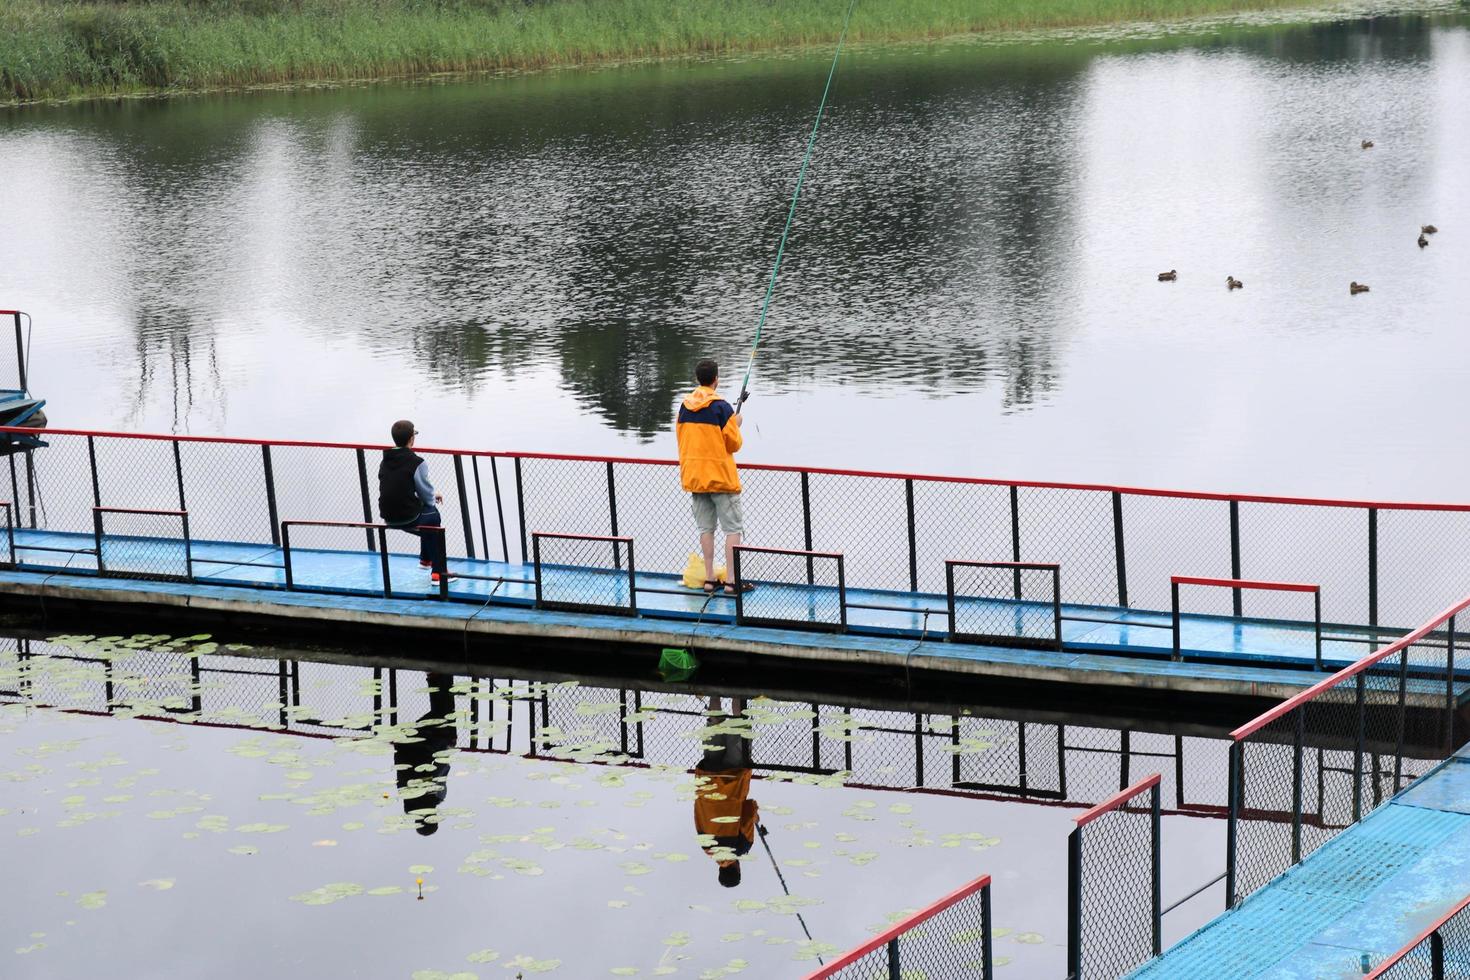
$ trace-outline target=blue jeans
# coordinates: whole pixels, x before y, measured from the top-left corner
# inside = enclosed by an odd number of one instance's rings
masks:
[[[414,523],[398,528],[420,538],[420,561],[429,562],[434,572],[447,573],[447,565],[445,531],[420,531],[419,526],[442,526],[442,519],[436,505],[426,505]]]

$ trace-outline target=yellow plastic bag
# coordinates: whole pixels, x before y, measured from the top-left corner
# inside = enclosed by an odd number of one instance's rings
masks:
[[[702,589],[706,579],[705,566],[702,556],[697,553],[690,553],[685,567],[682,573],[682,582],[685,587],[692,589]],[[717,565],[714,578],[720,582],[725,582],[727,578],[727,570],[725,565]]]

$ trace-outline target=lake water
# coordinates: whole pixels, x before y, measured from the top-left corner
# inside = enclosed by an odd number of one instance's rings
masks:
[[[1461,451],[1470,229],[1469,13],[1443,3],[1427,14],[1342,17],[1310,27],[1225,20],[1212,27],[1001,44],[966,40],[902,47],[854,47],[844,55],[756,369],[745,455],[762,461],[1026,478],[1412,499],[1464,499],[1470,463]],[[36,314],[31,377],[56,426],[378,441],[393,418],[412,415],[430,445],[670,456],[670,417],[696,357],[716,355],[732,380],[742,364],[829,55],[798,56],[35,108],[0,113],[0,303]],[[1427,250],[1415,246],[1421,223],[1442,228]],[[1371,294],[1349,296],[1349,280],[1369,282]]]
[[[1061,976],[1064,970],[1067,835],[1080,808],[1155,770],[1163,774],[1163,897],[1168,906],[1221,873],[1225,856],[1223,729],[1135,722],[1076,716],[1063,725],[1039,709],[763,696],[748,689],[718,690],[721,708],[746,695],[756,802],[770,835],[745,858],[739,886],[723,888],[690,819],[700,742],[713,737],[706,696],[655,679],[542,681],[496,667],[440,673],[330,651],[253,650],[208,637],[56,638],[0,637],[0,827],[12,887],[0,892],[0,972],[13,980],[109,975],[158,978],[350,977],[565,976],[794,977],[986,872],[994,877],[995,958],[1003,977]],[[1221,910],[1219,884],[1165,915],[1165,942],[1174,942]],[[1117,888],[1119,909],[1132,908],[1127,860],[1089,886]],[[965,941],[944,933],[935,943],[975,954]]]

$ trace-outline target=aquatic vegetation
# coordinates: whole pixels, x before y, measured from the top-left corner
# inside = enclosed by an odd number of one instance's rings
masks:
[[[0,34],[11,40],[0,53],[0,85],[8,98],[55,98],[79,94],[165,90],[475,70],[500,70],[831,44],[840,26],[840,7],[821,0],[793,0],[780,5],[778,17],[766,0],[737,0],[717,5],[665,0],[552,0],[531,4],[505,0],[265,0],[205,3],[182,0],[143,0],[125,5],[97,2],[57,4],[39,0],[13,0],[0,9]],[[1019,0],[1012,2],[957,0],[871,0],[851,23],[851,42],[920,39],[982,31],[1016,31],[1179,18],[1228,11],[1250,11],[1300,5],[1304,0]],[[117,645],[130,638],[107,637]]]

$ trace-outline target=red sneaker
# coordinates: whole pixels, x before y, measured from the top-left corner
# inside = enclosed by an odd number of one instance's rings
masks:
[[[432,563],[429,561],[420,559],[419,564],[422,569],[429,569],[432,567]]]
[[[441,574],[437,572],[431,573],[431,581],[436,584],[440,583],[441,579]],[[445,580],[453,581],[457,576],[452,573],[445,572],[443,576]]]

